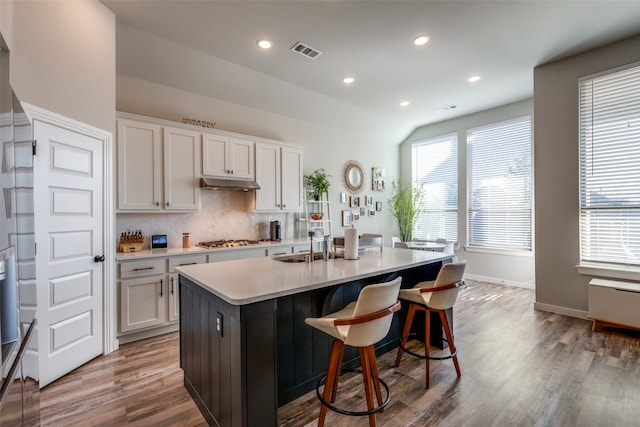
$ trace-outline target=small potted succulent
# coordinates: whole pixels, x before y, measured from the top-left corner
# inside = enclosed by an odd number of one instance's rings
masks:
[[[310,191],[311,196],[316,200],[320,200],[323,194],[328,194],[328,190],[331,184],[328,179],[331,175],[327,174],[324,168],[319,168],[314,171],[309,175],[304,176],[307,187]]]

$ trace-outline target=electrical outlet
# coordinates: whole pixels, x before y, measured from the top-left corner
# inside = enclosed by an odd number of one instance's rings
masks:
[[[218,312],[216,318],[216,329],[220,336],[223,336],[223,317],[222,313]]]

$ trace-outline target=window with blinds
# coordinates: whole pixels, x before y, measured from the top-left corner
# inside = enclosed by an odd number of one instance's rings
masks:
[[[532,174],[531,163],[532,153],[531,130],[531,118],[527,117],[467,130],[468,180],[468,242],[470,246],[515,250],[531,250],[532,198]]]
[[[579,83],[580,93],[579,132],[580,144],[580,227],[581,261],[640,266],[640,66],[635,63],[632,68],[610,72],[605,75],[581,79]]]
[[[414,229],[414,239],[433,240],[443,237],[449,241],[457,242],[458,190],[458,144],[456,132],[414,143],[412,147],[412,160],[413,182],[418,186],[422,186],[425,192],[423,211],[417,219]]]

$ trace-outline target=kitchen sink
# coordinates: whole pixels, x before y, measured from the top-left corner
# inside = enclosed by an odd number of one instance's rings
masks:
[[[288,263],[299,263],[306,262],[309,255],[309,253],[298,253],[300,254],[295,254],[279,256],[274,257],[271,259],[278,261]],[[342,253],[331,252],[329,255],[329,259],[344,258]],[[321,252],[314,252],[313,257],[314,261],[323,260],[323,256]]]

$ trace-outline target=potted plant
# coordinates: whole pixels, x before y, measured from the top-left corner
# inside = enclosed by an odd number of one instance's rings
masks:
[[[418,215],[424,211],[422,205],[424,198],[424,192],[422,187],[416,187],[409,183],[403,184],[402,179],[399,178],[392,183],[392,194],[388,201],[390,206],[391,213],[396,220],[399,228],[401,240],[407,242],[412,240],[415,221]]]
[[[319,168],[314,171],[309,175],[304,176],[307,187],[311,189],[311,193],[312,197],[316,200],[320,200],[323,193],[328,195],[328,190],[331,184],[327,178],[331,176],[326,173],[325,168]]]

